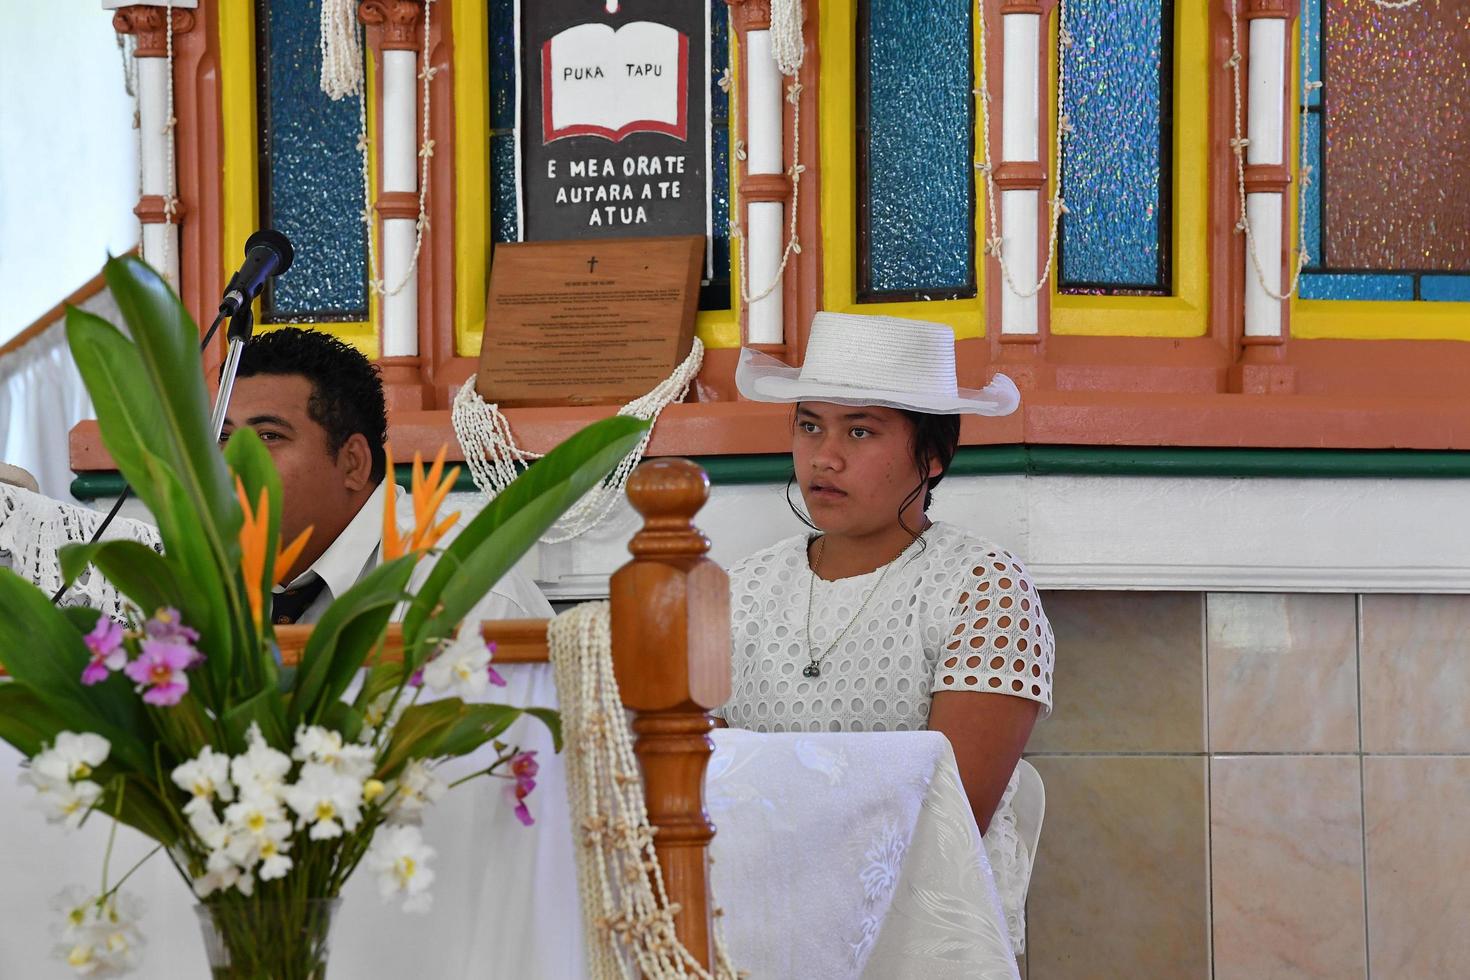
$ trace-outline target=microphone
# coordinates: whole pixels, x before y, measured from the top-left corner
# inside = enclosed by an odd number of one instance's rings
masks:
[[[294,257],[294,249],[286,236],[272,229],[261,229],[250,236],[245,245],[245,260],[231,279],[219,307],[221,315],[232,317],[258,295],[269,278],[285,273],[291,265]]]

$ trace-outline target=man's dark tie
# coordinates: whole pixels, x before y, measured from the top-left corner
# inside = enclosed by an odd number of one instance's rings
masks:
[[[310,579],[296,587],[273,593],[272,606],[272,619],[276,625],[295,624],[321,593],[325,586],[324,580],[314,574]]]

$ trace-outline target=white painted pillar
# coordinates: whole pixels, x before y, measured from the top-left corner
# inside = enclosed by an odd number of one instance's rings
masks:
[[[139,114],[140,168],[143,196],[167,199],[174,190],[169,185],[168,163],[173,147],[174,133],[168,126],[168,63],[165,57],[137,57],[137,98]],[[175,290],[179,290],[179,231],[177,223],[146,221],[142,224],[142,253],[144,260],[162,273]]]
[[[380,80],[382,132],[380,165],[382,193],[418,194],[418,56],[414,50],[387,49],[382,52],[382,76]],[[382,298],[382,357],[418,355],[418,307],[417,268],[410,273],[416,238],[416,217],[386,216],[381,220],[382,270],[385,287],[390,290],[402,282],[402,289]]]
[[[1039,162],[1040,89],[1039,36],[1041,16],[1034,13],[1005,13],[1002,17],[1003,49],[1002,162]],[[1035,283],[1038,275],[1038,191],[1034,189],[1005,189],[1000,195],[1002,251],[1013,280],[1024,289]],[[1019,296],[1003,279],[995,287],[1000,289],[1001,330],[1007,334],[1036,334],[1039,329],[1039,296]]]
[[[1279,17],[1260,17],[1249,21],[1249,53],[1247,85],[1247,145],[1244,159],[1247,165],[1280,165],[1284,163],[1285,117],[1287,96],[1287,20]],[[1277,337],[1282,333],[1283,303],[1271,296],[1267,289],[1279,295],[1282,289],[1284,193],[1274,190],[1251,190],[1247,195],[1246,207],[1261,271],[1248,254],[1245,261],[1244,334],[1251,337]]]
[[[773,58],[770,29],[746,31],[746,175],[782,174],[785,169],[783,134],[784,79]],[[746,287],[752,297],[772,284],[780,265],[787,228],[786,205],[775,201],[754,201],[746,204]],[[784,343],[783,285],[779,280],[766,296],[751,303],[747,311],[747,339],[748,343],[778,345]]]

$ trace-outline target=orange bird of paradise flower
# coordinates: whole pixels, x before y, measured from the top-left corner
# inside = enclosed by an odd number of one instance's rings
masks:
[[[415,453],[413,465],[410,496],[412,500],[415,522],[413,530],[406,538],[400,535],[396,519],[395,493],[385,495],[382,534],[382,559],[386,562],[413,552],[421,559],[458,520],[460,513],[455,512],[436,524],[438,510],[457,478],[460,468],[455,465],[446,476],[443,471],[448,446],[442,446],[426,476],[421,454]],[[387,454],[387,470],[390,475],[394,472],[391,447],[384,447]]]
[[[258,629],[262,623],[263,599],[262,583],[269,530],[269,514],[267,490],[262,486],[256,507],[252,510],[242,480],[236,476],[236,494],[243,512],[243,520],[239,538],[242,551],[241,569],[251,613]],[[296,561],[314,529],[308,526],[289,546],[279,548],[272,572],[272,582],[278,583]]]

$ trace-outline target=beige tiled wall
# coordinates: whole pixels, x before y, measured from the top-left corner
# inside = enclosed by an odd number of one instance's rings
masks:
[[[1390,596],[1059,592],[1045,596],[1058,647],[1055,714],[1038,726],[1026,753],[1046,781],[1047,812],[1028,903],[1027,980],[1067,978],[1470,977],[1470,829],[1470,596]]]

